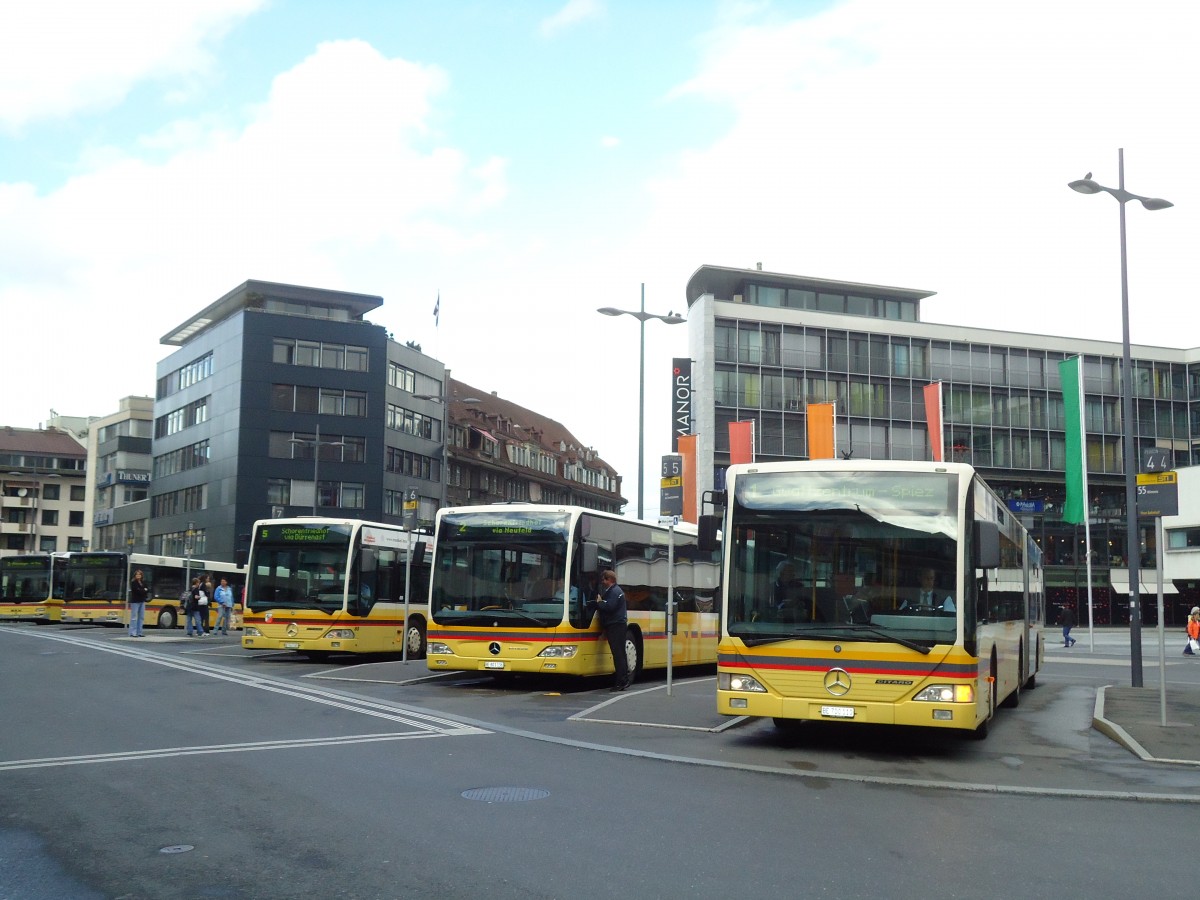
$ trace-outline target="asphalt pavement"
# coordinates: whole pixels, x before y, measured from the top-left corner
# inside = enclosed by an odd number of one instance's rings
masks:
[[[1164,696],[1157,683],[1144,687],[1105,686],[1097,688],[1092,726],[1146,762],[1169,763],[1200,767],[1200,686],[1169,683]],[[576,717],[587,721],[620,724],[642,724],[699,731],[720,732],[745,721],[716,713],[711,679],[681,681],[669,690],[660,683],[642,688],[636,684],[626,693],[615,694],[611,700]],[[1105,655],[1128,648],[1128,632],[1120,628],[1092,633],[1076,630],[1077,644],[1068,650],[1055,643],[1047,648],[1048,657],[1071,658],[1082,663],[1090,649]],[[1157,676],[1158,656],[1155,631],[1148,629],[1144,632],[1143,670],[1146,675]],[[1200,667],[1200,657],[1180,657],[1178,664]],[[1047,638],[1052,640],[1058,635],[1047,630]]]

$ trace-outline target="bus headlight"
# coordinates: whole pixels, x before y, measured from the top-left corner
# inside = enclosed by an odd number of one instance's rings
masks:
[[[354,630],[342,628],[343,629],[332,629],[323,636],[327,639],[337,640],[354,639],[356,636]]]
[[[718,672],[717,683],[719,690],[747,692],[757,692],[766,693],[766,688],[754,678],[748,675],[737,673]]]
[[[578,649],[577,645],[553,645],[538,653],[539,657],[548,658],[571,658],[575,656]]]
[[[440,641],[429,641],[427,645],[427,654],[451,655],[452,653],[450,646]]]
[[[973,703],[975,699],[974,685],[966,684],[960,685],[932,685],[921,690],[914,697],[914,701],[944,703],[956,702],[961,703]]]
[[[251,626],[243,626],[243,636],[261,636],[261,632],[255,627]]]

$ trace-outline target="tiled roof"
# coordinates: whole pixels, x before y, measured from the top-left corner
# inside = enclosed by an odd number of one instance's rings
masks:
[[[27,429],[8,426],[0,426],[0,452],[60,457],[86,458],[86,448],[68,433],[51,427],[44,430]]]

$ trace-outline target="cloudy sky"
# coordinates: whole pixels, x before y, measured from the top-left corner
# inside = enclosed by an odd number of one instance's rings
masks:
[[[636,498],[637,322],[595,314],[600,305],[636,309],[643,283],[649,312],[684,311],[686,279],[701,264],[737,266],[937,291],[922,307],[926,321],[1120,341],[1119,204],[1066,189],[1090,170],[1101,184],[1118,185],[1118,148],[1124,148],[1127,190],[1174,201],[1173,210],[1127,209],[1133,343],[1181,347],[1200,346],[1196,294],[1200,62],[1189,4],[1174,2],[847,0],[841,2],[682,0],[526,0],[520,3],[387,0],[46,0],[0,6],[0,423],[33,428],[55,411],[65,415],[108,415],[124,395],[152,393],[160,336],[247,278],[377,294],[386,302],[371,318],[446,363],[456,377],[560,420],[626,476],[626,497]],[[647,323],[647,470],[668,450],[670,357],[687,353],[686,329]],[[431,313],[440,293],[440,327]]]

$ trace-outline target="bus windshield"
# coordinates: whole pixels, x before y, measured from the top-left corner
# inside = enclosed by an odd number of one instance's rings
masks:
[[[431,619],[440,624],[472,624],[510,627],[521,622],[550,628],[563,621],[567,596],[580,596],[575,586],[566,594],[566,555],[571,517],[567,513],[515,510],[511,512],[462,512],[443,515],[439,527],[432,578]]]
[[[51,558],[47,555],[7,557],[0,560],[0,598],[13,601],[43,601],[49,598],[52,573],[51,566]]]
[[[67,554],[60,581],[56,574],[54,591],[67,601],[86,600],[123,601],[125,596],[126,560],[124,554],[101,552],[93,553],[82,552]]]
[[[924,650],[934,643],[952,643],[957,633],[957,611],[962,605],[957,593],[958,475],[944,472],[806,471],[748,473],[738,478],[732,501],[732,533],[724,537],[730,546],[727,632],[751,645],[793,639],[886,641]]]
[[[254,542],[254,558],[248,574],[246,605],[256,610],[276,609],[315,610],[332,613],[342,610],[346,588],[350,538],[350,528],[337,524],[304,525],[290,524],[260,526]],[[357,593],[357,586],[351,586],[351,593]]]

